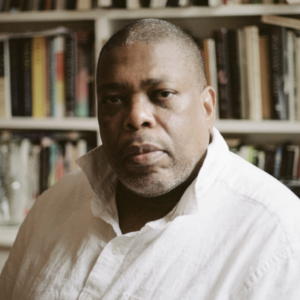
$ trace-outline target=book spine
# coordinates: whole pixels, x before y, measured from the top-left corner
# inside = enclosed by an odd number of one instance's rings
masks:
[[[259,38],[260,58],[260,63],[261,85],[262,105],[262,109],[263,119],[271,119],[271,73],[270,60],[269,53],[270,53],[269,46],[269,40],[267,36],[262,36]]]
[[[294,58],[294,51],[295,47],[294,42],[294,32],[289,30],[288,32],[287,30],[287,72],[286,76],[284,80],[285,81],[284,86],[285,91],[288,95],[288,116],[289,120],[294,121],[296,116],[295,100],[294,85],[295,87],[294,75],[295,71],[294,70],[295,63]]]
[[[55,38],[51,37],[53,38],[50,38],[50,106],[51,110],[50,114],[52,117],[55,116],[55,106],[56,92],[55,87],[56,89],[56,68],[55,49]]]
[[[32,108],[33,114],[32,112],[33,117],[46,117],[46,58],[46,50],[45,37],[34,37],[32,40],[32,104],[33,110]]]
[[[272,93],[272,98],[273,102],[272,106],[273,110],[273,119],[286,120],[288,119],[287,110],[287,96],[284,92],[284,79],[286,67],[285,68],[286,56],[286,28],[277,27],[272,30],[271,35],[271,55]]]
[[[23,80],[24,87],[24,91],[23,95],[24,99],[24,116],[32,116],[32,89],[31,70],[32,72],[31,51],[32,42],[29,38],[23,40],[23,64],[24,82]]]
[[[65,116],[65,76],[64,71],[65,49],[65,44],[64,37],[60,35],[55,37],[55,49],[56,71],[56,80],[55,89],[56,93],[55,112],[55,117],[62,118]]]
[[[77,69],[76,88],[77,86],[76,93],[76,115],[79,117],[89,117],[89,67],[88,50],[90,46],[89,43],[89,31],[77,31]]]
[[[296,100],[295,98],[296,104],[295,102],[296,110],[296,119],[300,121],[300,37],[298,36],[296,36],[295,41],[295,50],[296,72]]]
[[[259,43],[259,35],[257,26],[248,26],[244,28],[245,32],[245,38],[247,66],[248,91],[249,107],[249,118],[252,120],[262,120],[262,104],[261,91],[260,68]]]
[[[5,89],[5,76],[4,57],[4,42],[2,41],[0,41],[0,118],[6,118],[6,108]]]
[[[240,73],[239,62],[238,39],[238,31],[236,30],[229,30],[228,33],[229,56],[229,59],[231,71],[231,80],[232,100],[232,108],[233,118],[236,119],[240,119],[241,117],[241,112],[240,103],[241,96]]]
[[[247,74],[247,61],[246,57],[245,40],[245,34],[243,29],[239,29],[238,32],[238,50],[239,54],[240,82],[241,85],[240,90],[241,104],[240,102],[241,114],[241,118],[244,119],[248,119],[249,117],[249,110],[248,95]]]
[[[5,90],[6,110],[6,114],[7,118],[10,118],[12,116],[11,111],[11,95],[10,72],[10,56],[9,45],[9,41],[7,38],[4,42],[4,75],[5,81],[4,79]]]
[[[77,34],[73,33],[65,37],[65,86],[66,108],[66,116],[74,117],[75,116],[76,106],[76,81],[75,83],[76,77],[76,35]]]
[[[219,113],[220,119],[230,119],[233,117],[232,110],[232,101],[231,103],[232,95],[230,77],[229,52],[228,54],[228,31],[224,27],[219,30],[214,32],[214,36],[216,45],[216,52],[218,80],[219,109]]]

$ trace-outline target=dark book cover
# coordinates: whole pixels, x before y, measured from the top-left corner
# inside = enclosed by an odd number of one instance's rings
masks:
[[[126,0],[113,0],[112,3],[113,3],[113,7],[116,8],[126,8]]]
[[[77,61],[76,54],[76,36],[75,32],[65,36],[65,86],[66,108],[66,116],[73,117],[75,116],[76,108],[76,59]]]
[[[24,92],[23,87],[24,86],[23,81],[23,68],[22,70],[23,62],[22,60],[23,56],[22,51],[19,50],[23,48],[23,39],[9,39],[10,65],[10,70],[11,92],[11,110],[12,116],[24,116],[24,102],[22,97]]]
[[[43,146],[41,147],[40,156],[40,168],[39,185],[39,189],[41,195],[48,187],[48,183],[49,167],[49,157],[50,155],[49,146]]]
[[[4,12],[8,12],[10,9],[11,0],[4,0],[3,8],[2,11]]]
[[[283,150],[282,159],[282,163],[281,167],[280,178],[284,180],[292,180],[296,178],[293,178],[294,163],[295,159],[295,149],[292,149],[294,148],[288,146],[284,146]]]
[[[65,6],[67,10],[75,10],[76,8],[76,2],[78,1],[70,0],[66,0],[66,6]]]
[[[145,8],[146,7],[150,7],[150,0],[140,0],[141,7]]]
[[[26,38],[23,41],[23,92],[24,113],[23,116],[32,116],[32,94],[31,83],[32,85],[31,76],[31,55],[32,55],[31,51],[31,47],[32,43],[31,38]]]
[[[271,70],[272,102],[272,118],[280,120],[288,120],[288,94],[284,90],[284,81],[287,74],[287,37],[286,28],[276,26],[271,30],[271,34],[270,38],[271,42],[270,46],[271,56]]]
[[[178,7],[179,5],[179,0],[168,0],[166,4],[166,7]]]
[[[9,11],[14,12],[20,11],[20,0],[11,0],[10,3]]]
[[[190,5],[197,6],[209,6],[209,1],[207,0],[191,0],[191,1]]]
[[[230,77],[229,51],[228,44],[228,29],[222,28],[214,32],[214,37],[216,45],[217,74],[218,85],[219,107],[219,115],[220,119],[230,119],[233,117],[232,108],[232,95]]]
[[[95,53],[93,45],[94,45],[94,41],[91,37],[90,42],[91,46],[89,48],[89,82],[88,86],[89,90],[89,116],[91,117],[95,117],[96,115],[96,108],[95,89]],[[90,36],[93,37],[95,36],[93,35]]]
[[[240,70],[239,62],[238,41],[238,30],[229,30],[228,33],[229,58],[230,69],[231,73],[231,79],[232,103],[232,114],[234,119],[241,119],[241,93]]]
[[[273,176],[274,176],[275,164],[275,160],[276,148],[274,147],[267,147],[265,150],[265,164],[264,171],[265,171],[269,174]]]

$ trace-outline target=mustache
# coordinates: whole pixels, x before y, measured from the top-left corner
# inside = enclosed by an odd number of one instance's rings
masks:
[[[141,145],[142,148],[144,144],[145,145],[150,146],[150,147],[147,148],[151,148],[152,144],[153,148],[158,148],[165,152],[170,153],[169,148],[167,144],[164,140],[145,134],[138,134],[136,133],[133,135],[118,147],[115,151],[116,156],[118,161],[120,161],[126,156],[126,152],[128,152],[128,149],[134,147],[132,146],[137,146]]]

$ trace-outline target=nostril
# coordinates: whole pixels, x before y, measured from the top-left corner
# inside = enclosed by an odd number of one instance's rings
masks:
[[[143,125],[141,126],[148,127],[150,126],[150,123],[148,122],[145,122],[141,124]]]

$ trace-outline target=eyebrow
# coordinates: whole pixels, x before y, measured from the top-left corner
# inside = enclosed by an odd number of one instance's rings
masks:
[[[106,83],[100,84],[97,88],[97,92],[99,92],[107,90],[120,90],[124,89],[128,86],[126,83],[122,82],[108,82]],[[144,80],[141,85],[143,87],[151,85],[153,86],[158,85],[163,82],[175,82],[169,78],[165,77],[162,77],[158,78],[152,78]]]

